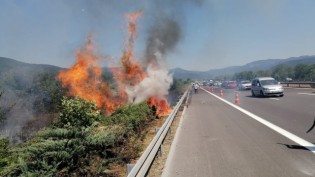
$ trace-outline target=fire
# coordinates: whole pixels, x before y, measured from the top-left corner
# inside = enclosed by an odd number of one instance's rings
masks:
[[[134,42],[137,35],[137,19],[143,14],[142,10],[137,12],[125,15],[128,23],[128,35],[122,55],[120,59],[120,67],[112,68],[111,71],[115,79],[115,90],[111,90],[108,84],[101,80],[102,71],[98,64],[102,57],[95,55],[95,50],[96,48],[92,41],[92,37],[88,37],[87,43],[76,52],[76,63],[67,70],[61,71],[56,78],[62,81],[62,86],[68,89],[69,93],[69,96],[80,97],[91,101],[95,101],[98,107],[102,109],[104,113],[109,114],[116,110],[120,106],[128,102],[133,102],[133,98],[128,91],[136,88],[144,79],[149,77],[140,63],[134,56]],[[171,109],[165,98],[157,99],[163,97],[157,93],[152,93],[147,95],[148,103],[151,107],[155,107],[157,116],[163,116],[170,113]],[[113,93],[118,93],[118,95],[114,95]]]
[[[133,86],[137,84],[142,80],[145,78],[145,73],[143,72],[141,64],[134,58],[134,48],[133,50],[134,44],[134,40],[137,33],[136,28],[136,20],[142,15],[142,11],[138,11],[138,12],[127,14],[126,17],[128,20],[128,35],[126,43],[127,43],[123,52],[122,56],[120,60],[121,67],[119,71],[118,72],[114,72],[114,75],[118,78],[118,82],[122,82],[124,85],[128,85]]]
[[[97,56],[94,54],[95,46],[92,41],[92,37],[90,35],[86,44],[82,48],[77,51],[76,56],[76,63],[71,67],[67,70],[63,70],[58,74],[57,79],[61,80],[63,87],[68,89],[68,95],[71,96],[83,98],[90,101],[95,101],[99,108],[103,109],[106,114],[110,113],[116,109],[120,104],[112,100],[111,99],[111,92],[109,87],[106,83],[102,81],[101,76],[102,72],[100,67],[96,65],[102,57]]]
[[[167,100],[164,99],[158,100],[154,97],[150,97],[148,101],[148,105],[151,107],[155,107],[156,109],[156,115],[161,116],[165,116],[169,114],[172,110],[169,105],[167,101]]]

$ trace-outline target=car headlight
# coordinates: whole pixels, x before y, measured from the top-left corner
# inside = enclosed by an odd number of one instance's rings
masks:
[[[263,88],[263,90],[270,90],[267,88]]]

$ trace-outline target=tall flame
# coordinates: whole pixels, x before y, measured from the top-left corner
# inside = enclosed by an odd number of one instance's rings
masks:
[[[126,17],[128,20],[128,37],[126,43],[127,43],[123,52],[122,56],[120,60],[121,67],[119,71],[118,72],[114,72],[114,76],[118,77],[118,82],[122,82],[124,86],[125,85],[128,85],[133,86],[137,84],[142,80],[144,79],[145,75],[145,73],[143,72],[141,64],[135,60],[134,55],[134,40],[136,36],[137,33],[136,28],[136,20],[141,16],[143,12],[142,11],[138,11],[138,12],[127,14]]]
[[[83,98],[90,101],[95,101],[98,107],[102,108],[105,113],[110,113],[116,109],[120,104],[117,102],[113,101],[110,89],[106,83],[102,81],[101,76],[102,72],[101,69],[97,64],[100,60],[102,58],[94,54],[95,48],[96,48],[92,41],[92,37],[90,35],[85,45],[80,49],[76,53],[76,63],[71,67],[67,70],[63,70],[58,74],[57,79],[62,80],[62,86],[68,89],[68,95],[71,96]]]
[[[108,84],[101,80],[102,71],[98,64],[101,58],[100,56],[95,55],[95,50],[96,48],[92,41],[92,37],[89,36],[86,44],[76,52],[76,63],[67,70],[62,71],[58,74],[57,78],[62,81],[62,86],[69,90],[69,96],[80,97],[91,101],[95,101],[100,108],[107,114],[111,113],[123,104],[127,104],[127,101],[134,102],[135,98],[133,92],[145,89],[145,87],[150,87],[150,84],[143,84],[146,83],[155,82],[157,77],[156,74],[153,78],[149,73],[143,71],[143,67],[134,57],[134,42],[137,35],[137,28],[136,20],[143,14],[142,10],[137,12],[125,15],[128,23],[128,36],[126,42],[125,48],[120,59],[120,67],[114,68],[111,70],[116,81],[116,88],[119,93],[118,97],[114,95]],[[171,109],[163,95],[161,96],[159,89],[150,89],[154,91],[144,94],[139,101],[145,101],[141,99],[148,99],[149,106],[156,108],[156,114],[159,116],[163,116],[170,113]]]

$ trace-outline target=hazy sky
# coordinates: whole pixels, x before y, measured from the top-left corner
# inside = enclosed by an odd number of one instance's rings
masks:
[[[180,33],[179,38],[171,49],[163,56],[166,60],[169,68],[179,67],[190,70],[206,70],[244,64],[253,61],[263,59],[282,59],[295,56],[315,55],[315,0],[309,0],[0,0],[0,56],[10,58],[29,63],[50,64],[68,68],[75,61],[75,51],[84,44],[88,35],[93,35],[100,54],[112,57],[116,62],[121,55],[124,43],[124,39],[127,33],[124,14],[143,9],[143,16],[138,20],[139,28],[136,43],[136,55],[139,59],[144,56],[148,36],[152,34],[151,26],[159,26],[157,19],[172,18],[181,27],[174,32]]]

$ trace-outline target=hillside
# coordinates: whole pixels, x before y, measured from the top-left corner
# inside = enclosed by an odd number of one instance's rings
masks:
[[[31,87],[32,84],[35,76],[41,73],[50,73],[55,75],[61,68],[56,66],[40,64],[30,64],[17,61],[12,59],[1,57],[0,58],[0,89],[7,90],[19,90]]]
[[[31,64],[20,62],[12,59],[0,57],[0,92],[4,91],[0,101],[0,107],[5,108],[12,108],[7,116],[7,118],[4,122],[0,122],[0,128],[1,130],[0,135],[8,136],[13,143],[18,143],[22,140],[29,137],[32,133],[46,125],[52,120],[54,116],[50,111],[55,108],[52,103],[56,102],[57,97],[62,95],[53,91],[58,89],[54,80],[57,73],[61,68],[49,65]],[[51,93],[55,94],[52,97]]]
[[[298,57],[293,57],[285,59],[272,59],[260,60],[252,62],[249,63],[241,66],[234,66],[218,69],[214,69],[203,72],[199,71],[190,71],[179,68],[172,69],[171,72],[172,72],[174,77],[177,78],[186,79],[184,78],[199,79],[212,78],[216,76],[233,74],[238,72],[247,71],[251,71],[266,70],[271,69],[276,66],[280,64],[284,64],[293,67],[298,64],[315,64],[315,56],[302,56]]]

